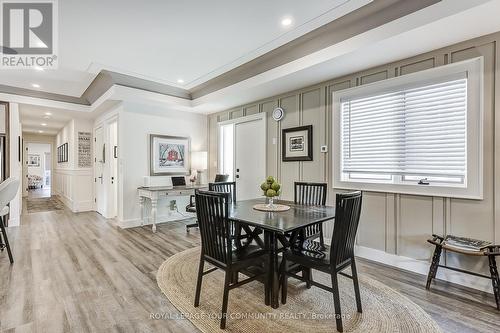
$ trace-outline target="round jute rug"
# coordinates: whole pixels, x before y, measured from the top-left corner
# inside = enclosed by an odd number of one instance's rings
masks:
[[[259,282],[255,281],[238,288],[232,289],[229,293],[228,320],[225,332],[308,332],[312,333],[329,332],[336,332],[332,294],[315,287],[306,290],[305,284],[297,280],[289,278],[287,303],[275,309],[264,305],[263,285]],[[344,332],[373,332],[410,333],[417,332],[428,333],[441,332],[437,324],[417,305],[404,296],[385,285],[361,274],[359,278],[363,311],[362,315],[357,313],[352,280],[339,275],[339,280],[344,328]],[[157,281],[160,288],[174,306],[199,329],[203,332],[221,332],[219,325],[223,289],[224,273],[218,270],[204,276],[199,308],[193,306],[200,251],[199,247],[181,252],[170,257],[162,264],[157,273]],[[329,285],[329,275],[314,271],[314,280]]]

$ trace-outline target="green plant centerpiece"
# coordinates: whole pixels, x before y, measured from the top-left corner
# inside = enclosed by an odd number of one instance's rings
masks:
[[[270,176],[266,178],[265,182],[262,183],[260,187],[263,192],[263,195],[268,198],[268,208],[272,209],[275,207],[273,203],[274,199],[274,197],[278,197],[281,193],[281,186],[278,182],[273,176]]]

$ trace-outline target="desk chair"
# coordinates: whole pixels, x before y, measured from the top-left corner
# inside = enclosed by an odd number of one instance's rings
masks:
[[[191,195],[190,198],[190,202],[186,207],[186,212],[192,213],[196,213],[195,196],[196,195]],[[215,180],[214,183],[225,182],[229,179],[229,175],[223,174],[216,174]],[[198,221],[194,223],[186,225],[186,231],[189,232],[189,229],[195,227],[199,227]]]
[[[0,248],[2,252],[6,247],[8,254],[11,265],[14,262],[5,227],[5,221],[6,217],[9,213],[9,208],[8,204],[13,200],[17,193],[19,185],[19,179],[9,178],[0,184],[0,228],[2,234],[0,238]]]

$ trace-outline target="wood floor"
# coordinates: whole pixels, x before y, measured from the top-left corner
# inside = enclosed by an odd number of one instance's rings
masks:
[[[199,245],[199,233],[195,228],[188,235],[184,229],[185,222],[174,222],[160,225],[156,234],[152,234],[149,227],[121,230],[95,213],[84,213],[74,214],[66,210],[22,215],[22,226],[8,230],[15,257],[14,265],[10,266],[6,252],[0,253],[0,332],[197,332],[196,328],[187,320],[175,319],[178,312],[161,293],[157,286],[155,277],[157,269],[164,260],[173,254],[188,248]],[[438,281],[430,293],[425,290],[425,277],[397,270],[360,259],[358,264],[360,273],[368,275],[399,291],[418,304],[436,320],[445,332],[500,332],[500,313],[493,308],[493,296]]]

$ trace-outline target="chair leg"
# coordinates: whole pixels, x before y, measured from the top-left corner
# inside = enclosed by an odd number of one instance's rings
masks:
[[[362,309],[360,293],[357,270],[354,257],[353,257],[351,261],[351,266],[352,278],[354,286],[356,301],[357,307],[357,311],[362,314]]]
[[[13,255],[12,254],[8,239],[4,223],[4,220],[5,216],[2,216],[0,222],[1,230],[5,244],[8,254],[11,265],[12,264],[14,263]]]
[[[228,301],[229,291],[231,276],[232,275],[230,271],[226,271],[225,274],[224,290],[223,295],[222,311],[221,316],[221,320],[220,327],[221,329],[225,329],[226,325]]]
[[[286,261],[284,257],[283,257],[280,269],[281,279],[281,302],[282,304],[286,304],[287,298],[287,293],[288,277],[286,274]]]
[[[189,232],[190,228],[199,227],[199,225],[197,221],[196,223],[194,223],[186,225],[186,232]]]
[[[332,288],[333,294],[335,313],[337,331],[339,332],[343,332],[343,329],[341,312],[340,297],[338,285],[338,281],[337,272],[332,272],[331,275]]]
[[[199,305],[200,297],[202,282],[204,267],[204,260],[202,255],[200,258],[200,260],[198,273],[196,289],[195,294],[195,298],[194,307],[198,307]]]

